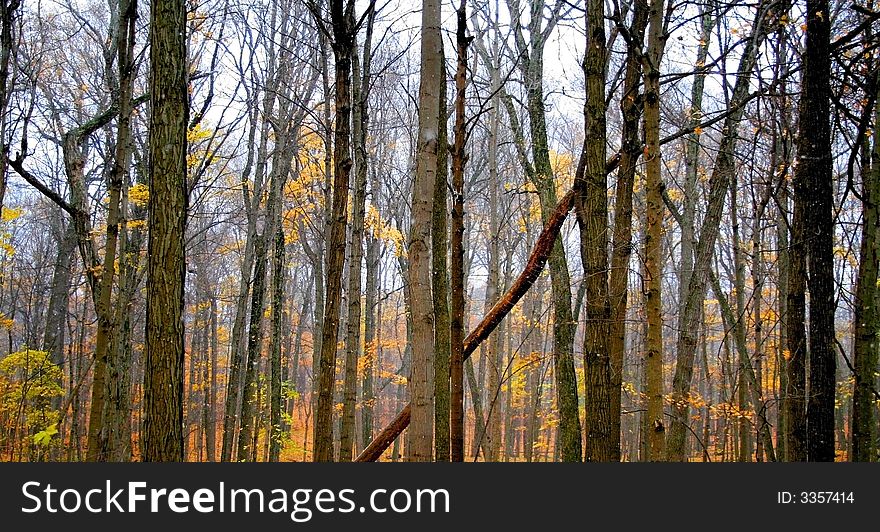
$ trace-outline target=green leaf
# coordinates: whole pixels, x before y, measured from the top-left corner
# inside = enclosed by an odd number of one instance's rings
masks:
[[[45,429],[39,432],[33,436],[34,442],[37,445],[48,446],[52,437],[53,436],[58,433],[56,424],[54,423]]]

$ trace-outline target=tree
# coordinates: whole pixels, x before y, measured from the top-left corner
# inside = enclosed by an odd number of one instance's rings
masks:
[[[647,278],[646,309],[647,330],[645,371],[646,380],[649,456],[652,461],[661,461],[665,448],[665,421],[663,417],[663,356],[661,282],[663,266],[662,262],[663,206],[662,194],[660,136],[660,65],[668,35],[664,32],[663,1],[653,0],[649,10],[649,21],[648,50],[643,59],[644,82],[645,88],[644,104],[646,171],[646,230],[644,271]]]
[[[836,307],[834,300],[833,253],[833,198],[831,133],[829,120],[830,108],[830,40],[831,24],[828,0],[807,0],[807,22],[806,41],[803,59],[804,70],[799,112],[800,135],[798,139],[798,152],[795,169],[795,201],[803,200],[806,250],[809,275],[807,283],[810,296],[809,325],[809,394],[807,402],[807,460],[812,461],[835,461],[834,426],[836,363],[834,317]]]
[[[518,0],[508,0],[508,9],[515,19],[514,36],[519,68],[525,83],[532,157],[530,161],[525,142],[525,136],[519,123],[512,99],[508,94],[501,95],[514,136],[518,157],[527,177],[537,189],[543,223],[546,225],[557,203],[556,184],[550,159],[545,110],[543,81],[544,71],[544,45],[562,16],[565,2],[559,1],[553,7],[548,21],[544,18],[545,0],[529,0],[528,41],[523,34],[519,15],[524,12]],[[572,314],[570,272],[561,239],[555,246],[549,262],[553,303],[553,324],[554,374],[556,381],[557,406],[560,417],[558,429],[562,461],[577,462],[582,460],[581,428],[578,411],[577,386],[573,357],[574,327],[575,320]]]
[[[608,296],[608,242],[607,175],[605,167],[606,151],[605,81],[606,49],[604,1],[592,0],[587,3],[587,39],[584,69],[586,82],[585,125],[584,148],[576,177],[575,188],[580,194],[575,206],[581,239],[581,251],[585,282],[585,328],[584,341],[586,408],[586,461],[605,461],[619,460],[619,439],[612,436],[615,425],[611,422],[612,410],[611,359],[609,351],[609,331],[611,308]]]
[[[684,461],[686,457],[686,441],[688,430],[690,390],[699,331],[698,325],[705,298],[709,271],[723,211],[724,201],[730,186],[730,177],[735,170],[735,150],[738,139],[737,134],[749,93],[749,80],[755,66],[759,47],[771,29],[780,23],[781,13],[785,12],[784,6],[766,4],[758,6],[752,25],[753,30],[746,43],[739,61],[737,80],[733,88],[729,106],[730,112],[724,115],[724,127],[718,151],[708,184],[708,200],[705,214],[695,249],[693,272],[690,276],[684,304],[682,308],[676,342],[676,364],[673,379],[673,420],[666,442],[666,456],[668,461]]]
[[[21,0],[3,0],[0,4],[0,139],[3,139],[3,149],[6,150],[7,124],[6,116],[11,87],[9,82],[10,70],[10,64],[13,59],[17,42],[15,22],[18,10],[21,5]],[[5,158],[0,158],[0,209],[2,209],[6,193],[7,183],[7,162]]]
[[[464,315],[465,310],[464,295],[464,169],[466,161],[465,147],[466,137],[465,98],[467,83],[467,51],[472,38],[467,36],[466,13],[466,0],[461,0],[456,13],[457,26],[456,31],[457,56],[455,82],[455,100],[454,144],[452,152],[452,192],[450,282],[450,455],[452,462],[460,462],[464,460]]]
[[[331,23],[333,35],[333,47],[336,69],[336,112],[333,153],[333,193],[326,261],[326,299],[321,332],[321,345],[318,374],[318,392],[314,430],[314,460],[318,462],[332,461],[332,421],[337,342],[341,296],[341,285],[346,245],[347,203],[349,180],[352,164],[350,149],[351,137],[351,64],[355,46],[354,1],[332,0],[330,7]],[[316,19],[321,20],[317,10],[313,8]]]
[[[365,41],[363,47],[363,66],[356,52],[352,55],[353,63],[353,132],[355,181],[354,190],[348,282],[349,305],[345,347],[344,395],[342,421],[340,433],[340,461],[351,461],[355,444],[355,406],[357,394],[357,363],[360,351],[361,305],[361,264],[363,256],[363,239],[367,177],[367,165],[366,142],[368,126],[368,106],[371,66],[371,46],[373,27],[375,16],[375,0],[368,7]]]
[[[626,33],[628,39],[620,106],[622,118],[621,133],[620,164],[617,175],[614,210],[614,221],[609,286],[609,300],[611,307],[611,319],[609,345],[612,371],[611,408],[611,437],[616,440],[611,449],[620,449],[621,392],[626,338],[626,319],[630,265],[633,245],[632,238],[633,194],[637,163],[642,154],[641,132],[642,96],[640,92],[642,73],[641,62],[642,46],[648,19],[647,3],[637,0],[633,5],[632,21]],[[619,13],[615,12],[616,23],[621,24]]]
[[[410,278],[410,302],[413,324],[412,376],[410,382],[412,417],[408,461],[431,461],[433,454],[434,391],[433,387],[434,343],[434,327],[430,267],[430,236],[434,186],[437,172],[437,155],[439,148],[440,84],[444,83],[440,31],[441,8],[439,0],[424,0],[422,7],[422,34],[419,94],[419,118],[416,169],[413,187],[412,224],[408,247]]]
[[[183,439],[184,330],[182,317],[185,276],[185,233],[187,206],[186,181],[187,126],[189,117],[189,102],[186,55],[186,5],[182,0],[155,0],[151,5],[151,25],[152,31],[150,69],[151,118],[149,134],[150,158],[150,178],[149,221],[145,345],[143,461],[183,461]]]

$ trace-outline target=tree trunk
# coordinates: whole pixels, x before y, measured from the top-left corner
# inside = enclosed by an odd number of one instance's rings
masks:
[[[623,119],[621,138],[621,159],[616,185],[609,295],[612,312],[609,342],[612,372],[611,379],[611,439],[617,438],[617,445],[612,444],[612,449],[619,446],[621,407],[621,391],[624,353],[626,342],[626,319],[628,296],[628,285],[632,248],[633,191],[637,162],[642,153],[640,125],[642,97],[639,93],[641,66],[638,50],[635,44],[628,46],[623,89],[620,106]],[[646,2],[636,1],[633,7],[633,18],[629,31],[632,40],[640,46],[644,38],[648,14]]]
[[[185,264],[185,233],[187,206],[186,187],[187,126],[189,111],[186,53],[186,6],[182,0],[154,0],[151,6],[151,57],[150,90],[152,111],[149,139],[151,159],[150,172],[149,224],[145,348],[143,461],[183,461],[183,409],[184,331],[182,319],[184,300]]]
[[[272,325],[270,356],[270,387],[271,393],[270,402],[269,439],[269,452],[268,461],[276,463],[279,459],[283,434],[281,417],[282,403],[282,364],[281,357],[282,325],[284,301],[285,267],[285,237],[280,222],[280,212],[278,212],[279,219],[275,229],[272,284]]]
[[[439,144],[437,156],[437,171],[433,196],[431,237],[432,257],[432,290],[435,326],[434,384],[435,392],[435,461],[450,462],[450,333],[449,286],[447,252],[449,242],[448,231],[448,199],[447,195],[448,179],[448,115],[446,101],[446,78],[444,69],[444,74],[440,83],[439,132]]]
[[[441,6],[439,0],[423,0],[422,15],[421,73],[419,95],[418,149],[415,180],[413,184],[412,223],[408,247],[410,305],[413,323],[412,376],[409,384],[412,407],[412,422],[409,433],[410,442],[406,457],[410,461],[431,461],[433,455],[434,409],[434,324],[431,292],[430,251],[432,201],[437,171],[437,156],[439,148],[440,86],[443,81],[441,22]]]
[[[109,204],[107,218],[106,240],[96,310],[98,326],[95,342],[95,359],[88,432],[87,461],[102,461],[111,459],[116,451],[111,447],[113,440],[109,433],[117,431],[119,427],[110,427],[106,403],[112,383],[107,380],[108,366],[116,363],[115,353],[111,353],[111,337],[118,332],[111,305],[115,274],[116,254],[120,222],[122,218],[120,196],[130,160],[130,125],[133,85],[136,74],[134,67],[134,44],[137,0],[120,0],[118,8],[118,25],[115,30],[117,46],[117,60],[119,72],[119,116],[113,165],[108,175],[108,188]],[[129,405],[119,405],[118,408],[127,409]]]
[[[227,380],[227,392],[225,402],[221,461],[235,460],[234,442],[241,404],[241,390],[244,370],[245,354],[244,333],[248,308],[248,298],[254,261],[255,241],[257,236],[256,229],[256,211],[262,194],[266,152],[267,124],[263,124],[257,151],[257,169],[254,180],[253,194],[249,193],[248,180],[253,167],[254,149],[257,127],[257,113],[255,104],[249,131],[247,160],[242,175],[243,182],[242,193],[247,216],[246,239],[239,280],[239,286],[231,335],[231,360],[229,364],[230,371]],[[254,105],[257,100],[256,95],[253,100]]]
[[[587,38],[584,70],[586,82],[585,125],[584,148],[575,179],[575,186],[579,194],[575,206],[581,239],[580,248],[584,270],[585,286],[585,322],[584,345],[586,405],[585,427],[586,431],[586,461],[620,461],[619,425],[611,422],[612,406],[611,362],[608,343],[611,312],[608,290],[608,248],[607,175],[605,171],[606,144],[605,70],[606,58],[604,0],[588,0],[587,5]],[[616,429],[616,438],[611,434]]]
[[[465,303],[464,298],[464,179],[466,127],[465,122],[465,94],[467,82],[467,50],[471,40],[466,34],[466,0],[461,0],[456,14],[457,24],[456,34],[457,54],[454,137],[454,145],[452,155],[452,193],[450,279],[450,461],[455,462],[464,461],[464,368],[463,364],[464,324]]]
[[[368,129],[368,108],[367,104],[369,96],[372,26],[375,14],[374,1],[370,3],[363,54],[363,75],[361,71],[360,59],[357,53],[352,54],[353,85],[352,90],[353,114],[353,137],[355,180],[352,210],[350,258],[348,272],[348,316],[345,347],[344,393],[340,443],[339,462],[351,462],[356,448],[355,425],[355,407],[357,400],[357,367],[361,352],[361,277],[363,253],[363,240],[367,178],[367,163],[366,140]]]
[[[860,257],[856,291],[854,321],[854,355],[855,377],[853,392],[851,461],[866,462],[877,461],[876,445],[877,425],[875,414],[876,389],[874,388],[878,363],[878,296],[877,292],[878,270],[878,226],[880,222],[877,203],[880,199],[880,143],[874,136],[874,144],[869,157],[863,156],[862,179],[863,223],[859,257]],[[876,101],[874,112],[874,123],[880,125],[880,101]]]
[[[326,261],[326,299],[321,336],[321,347],[318,374],[318,393],[315,418],[314,441],[314,462],[330,462],[333,457],[333,447],[332,434],[337,342],[341,299],[341,286],[346,244],[347,204],[349,180],[352,163],[350,151],[351,131],[351,63],[355,45],[354,10],[353,1],[333,0],[330,7],[334,38],[333,46],[336,68],[336,112],[333,155],[334,167],[333,193]]]
[[[9,67],[18,45],[16,15],[21,4],[21,0],[3,0],[0,4],[0,137],[5,144],[7,137],[7,122],[6,118],[11,88],[9,84],[10,71]],[[2,210],[7,187],[7,157],[0,157],[0,210]]]
[[[487,184],[488,192],[488,233],[486,237],[488,244],[488,260],[484,304],[484,314],[488,313],[497,301],[499,296],[500,240],[499,202],[498,191],[498,138],[499,118],[496,105],[492,105],[488,122],[488,166],[489,176]],[[497,402],[497,396],[501,383],[501,361],[498,334],[493,332],[484,344],[481,361],[485,363],[488,376],[486,404],[487,413],[485,429],[483,434],[486,462],[499,462],[500,438],[501,431],[500,420],[500,406]],[[492,92],[500,85],[497,69],[493,69]]]
[[[834,318],[835,314],[833,264],[833,187],[830,121],[830,36],[831,26],[828,0],[807,0],[807,25],[803,75],[799,114],[800,134],[798,140],[798,159],[795,171],[804,187],[802,196],[805,202],[805,229],[809,228],[810,237],[805,239],[809,274],[807,282],[810,296],[809,329],[809,393],[807,409],[807,460],[812,461],[835,461],[834,428],[836,361]]]
[[[663,29],[663,1],[656,0],[651,3],[649,14],[650,26],[648,40],[648,51],[644,59],[645,95],[644,111],[646,168],[645,172],[646,204],[645,275],[647,291],[645,300],[647,329],[646,354],[648,436],[650,461],[662,461],[665,444],[665,422],[663,416],[663,355],[661,285],[663,266],[662,245],[664,209],[662,197],[663,186],[661,172],[660,129],[660,67],[666,40]]]

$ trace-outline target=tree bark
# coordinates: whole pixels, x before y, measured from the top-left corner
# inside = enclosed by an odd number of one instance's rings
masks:
[[[446,101],[446,78],[444,66],[442,79],[440,83],[439,134],[439,144],[437,156],[437,171],[433,196],[431,237],[432,257],[432,290],[435,325],[435,349],[434,372],[435,404],[435,461],[450,462],[450,324],[448,262],[447,258],[449,241],[448,230],[448,197],[447,193],[448,181],[448,115]]]
[[[452,193],[450,279],[450,457],[452,462],[460,462],[464,460],[464,318],[465,307],[464,294],[464,180],[466,128],[465,123],[465,94],[467,83],[467,51],[471,40],[466,34],[466,0],[461,0],[456,14],[457,24],[456,35],[457,53],[454,137],[454,145],[452,153]]]
[[[419,117],[416,171],[413,187],[412,224],[408,247],[410,305],[413,323],[412,370],[409,384],[412,409],[412,421],[407,457],[408,461],[431,461],[433,455],[434,409],[434,326],[430,268],[431,264],[430,251],[432,200],[437,171],[437,156],[439,148],[440,85],[443,81],[441,22],[441,6],[439,0],[423,0],[422,13],[421,75],[419,94]]]
[[[326,261],[326,298],[321,335],[321,347],[318,374],[318,392],[314,430],[314,462],[330,462],[333,457],[332,429],[337,347],[342,277],[346,245],[347,203],[349,180],[352,163],[350,150],[351,132],[351,63],[355,45],[354,1],[332,0],[330,8],[334,39],[333,48],[336,67],[336,112],[333,155],[334,168],[333,177],[333,193]]]
[[[859,257],[860,257],[856,290],[854,321],[854,354],[855,378],[853,392],[851,461],[866,462],[877,461],[876,445],[877,425],[875,410],[876,391],[874,387],[878,363],[878,292],[877,288],[878,274],[878,226],[880,222],[877,203],[880,199],[880,142],[875,138],[869,157],[863,157],[862,178],[863,223]],[[874,124],[880,124],[880,100],[874,107]]]
[[[799,116],[800,132],[798,140],[798,157],[795,171],[804,187],[802,196],[805,201],[805,233],[809,231],[809,237],[805,239],[809,275],[807,281],[810,297],[809,326],[809,393],[807,409],[807,460],[812,461],[835,461],[834,417],[836,384],[836,357],[834,323],[835,313],[833,263],[833,186],[831,132],[830,126],[831,68],[830,43],[831,22],[828,0],[807,0],[807,26]]]
[[[151,61],[150,88],[152,114],[149,134],[150,160],[150,178],[147,299],[145,342],[143,461],[183,461],[183,424],[184,340],[183,315],[185,271],[185,233],[187,206],[186,183],[187,126],[189,113],[186,53],[186,6],[182,0],[154,0],[151,6]]]
[[[585,321],[584,344],[586,407],[585,426],[586,432],[585,461],[620,461],[619,424],[613,424],[611,418],[613,389],[611,379],[612,370],[609,348],[609,327],[611,312],[608,289],[608,242],[607,175],[605,171],[606,147],[605,67],[606,59],[604,0],[588,0],[586,9],[587,37],[584,70],[586,82],[585,125],[584,149],[575,179],[575,187],[578,192],[575,208],[581,238],[580,249],[584,269],[585,287]],[[616,438],[611,434],[616,429]]]
[[[352,210],[350,259],[348,270],[348,316],[345,347],[345,362],[342,422],[341,424],[339,462],[350,462],[355,452],[356,443],[355,430],[355,408],[357,400],[357,367],[361,352],[361,277],[363,254],[363,240],[367,175],[367,164],[366,141],[368,126],[368,103],[370,76],[372,26],[375,15],[374,1],[370,3],[363,53],[363,67],[356,52],[352,54],[353,83],[352,88],[353,116],[353,137],[355,180]]]
[[[663,1],[656,0],[651,3],[649,11],[650,26],[648,40],[648,51],[644,58],[645,98],[644,106],[646,167],[645,174],[646,199],[645,282],[647,288],[645,305],[647,327],[646,354],[648,439],[650,461],[662,461],[665,448],[665,421],[663,415],[663,355],[661,286],[663,266],[662,246],[664,209],[662,197],[663,186],[661,172],[660,129],[660,66],[664,51],[666,39],[664,32]]]
[[[611,423],[617,428],[612,428],[611,438],[617,438],[617,444],[611,446],[619,448],[621,408],[621,394],[623,365],[626,336],[626,319],[630,266],[632,251],[633,192],[637,162],[642,154],[640,125],[642,98],[639,93],[641,70],[640,52],[648,19],[647,3],[637,0],[633,7],[633,17],[629,32],[632,42],[627,49],[623,89],[620,106],[623,119],[621,138],[621,161],[616,184],[609,295],[612,315],[609,342],[612,372],[611,379]]]
[[[108,427],[111,420],[107,418],[107,400],[111,383],[107,381],[108,366],[115,363],[115,354],[110,352],[111,338],[117,331],[118,325],[115,321],[111,304],[115,274],[116,254],[121,216],[120,196],[130,159],[130,120],[132,109],[132,92],[135,75],[134,66],[134,51],[135,23],[137,16],[137,0],[120,0],[115,31],[117,48],[116,53],[119,72],[119,116],[113,165],[108,175],[108,192],[109,200],[105,246],[96,309],[98,328],[95,341],[95,359],[88,432],[87,461],[103,461],[109,459],[115,454],[109,432],[119,429]],[[120,408],[129,408],[125,405]]]

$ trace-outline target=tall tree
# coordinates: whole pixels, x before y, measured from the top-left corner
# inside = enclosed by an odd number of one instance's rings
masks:
[[[556,182],[551,162],[547,130],[543,81],[544,73],[544,47],[562,15],[566,2],[557,1],[545,18],[545,0],[529,0],[527,8],[522,8],[519,0],[508,0],[508,9],[514,19],[514,36],[519,67],[525,83],[532,158],[528,156],[523,133],[511,97],[504,94],[504,103],[514,135],[518,156],[526,174],[537,190],[543,223],[546,225],[557,203]],[[554,246],[549,262],[553,308],[553,344],[555,388],[559,417],[558,434],[561,459],[567,462],[578,462],[582,460],[581,426],[578,411],[578,397],[573,355],[573,345],[575,333],[575,320],[572,314],[571,280],[562,240],[560,238]],[[524,36],[520,16],[525,11],[529,12],[528,36]]]
[[[620,428],[611,421],[612,410],[611,361],[609,350],[609,332],[611,309],[608,293],[608,227],[606,155],[606,139],[605,69],[606,61],[605,12],[603,0],[588,0],[586,9],[587,38],[584,68],[586,82],[585,125],[584,148],[577,171],[575,187],[580,193],[575,206],[581,238],[581,251],[585,282],[585,326],[584,341],[586,408],[585,426],[586,430],[586,461],[605,461],[620,460],[619,439],[612,436],[612,431]]]
[[[644,108],[646,168],[645,176],[646,198],[646,210],[645,271],[647,291],[645,300],[647,330],[645,367],[647,387],[647,407],[649,452],[650,460],[657,461],[662,459],[665,446],[665,421],[663,417],[663,357],[661,283],[663,266],[662,257],[663,213],[660,138],[660,65],[668,36],[664,29],[663,0],[652,0],[649,10],[649,22],[648,49],[643,61],[645,92]]]
[[[632,20],[627,33],[628,39],[620,106],[622,118],[620,160],[615,193],[614,216],[609,294],[612,316],[609,343],[612,370],[611,421],[615,427],[611,429],[611,437],[618,440],[612,446],[612,450],[620,448],[621,391],[623,376],[623,365],[626,340],[626,319],[628,296],[628,286],[632,248],[633,193],[637,163],[643,151],[641,139],[640,124],[643,105],[640,90],[642,73],[641,64],[642,45],[648,18],[647,3],[640,0],[633,3]],[[621,24],[620,18],[615,11],[616,22]]]
[[[144,377],[144,407],[142,452],[144,461],[183,461],[183,439],[184,328],[182,319],[184,299],[185,265],[185,233],[187,206],[186,182],[187,128],[189,113],[186,50],[186,3],[181,0],[154,0],[151,4],[151,35],[150,78],[151,118],[149,134],[150,160],[150,195],[148,207],[149,220]]]
[[[875,136],[869,154],[863,153],[862,181],[863,222],[854,316],[854,363],[855,367],[852,418],[852,446],[850,460],[864,462],[877,461],[876,450],[877,425],[875,410],[876,391],[874,387],[878,365],[878,292],[877,288],[879,263],[877,234],[880,221],[877,203],[880,199],[880,143]],[[874,104],[874,124],[880,123],[880,99]],[[862,151],[868,152],[868,143],[864,142]]]
[[[831,58],[830,54],[831,16],[828,0],[808,0],[806,12],[807,22],[799,116],[800,133],[797,148],[796,181],[803,186],[800,197],[804,201],[805,215],[805,228],[809,228],[809,238],[805,239],[809,275],[807,283],[810,296],[809,317],[809,395],[807,403],[807,460],[812,461],[833,461],[835,457],[834,432],[836,361],[834,322],[835,313],[833,263],[833,184],[830,115],[831,85]]]
[[[348,316],[345,347],[345,363],[342,422],[340,432],[340,450],[339,461],[351,462],[356,441],[355,434],[355,405],[357,397],[357,370],[361,341],[361,277],[363,253],[363,240],[367,178],[367,162],[366,143],[368,124],[368,103],[370,82],[372,33],[375,16],[375,0],[372,0],[368,8],[365,40],[363,46],[363,60],[359,58],[357,53],[352,54],[353,72],[352,99],[353,103],[353,135],[355,179],[352,209],[350,257],[348,272]]]
[[[413,329],[412,364],[410,387],[412,415],[408,461],[431,461],[433,455],[434,407],[433,373],[434,355],[434,326],[430,268],[431,264],[430,251],[431,219],[434,188],[437,171],[437,155],[439,148],[440,84],[444,82],[442,61],[441,6],[439,0],[423,0],[421,32],[422,38],[419,95],[419,118],[416,167],[412,204],[412,224],[408,247],[410,282],[409,287]]]
[[[132,94],[134,79],[136,75],[134,56],[135,24],[137,16],[137,1],[121,0],[117,6],[116,27],[111,29],[112,41],[116,42],[117,67],[119,72],[117,93],[119,113],[114,160],[108,175],[108,206],[106,238],[96,310],[98,322],[91,407],[89,419],[87,460],[94,461],[119,458],[111,447],[114,440],[110,433],[119,431],[119,426],[111,427],[114,421],[118,421],[119,415],[109,415],[109,411],[126,411],[129,405],[109,405],[109,392],[113,382],[108,378],[108,368],[115,365],[115,354],[111,349],[111,337],[116,333],[118,328],[111,305],[116,269],[120,222],[122,216],[120,199],[130,160],[130,121],[132,109]]]
[[[685,461],[687,454],[686,446],[689,424],[690,390],[699,333],[699,322],[704,303],[709,272],[718,234],[725,201],[730,185],[730,176],[735,170],[735,150],[738,139],[738,130],[748,98],[751,77],[754,71],[759,49],[769,31],[782,23],[781,15],[786,12],[786,6],[764,0],[757,7],[751,33],[745,43],[737,70],[737,76],[729,102],[730,113],[724,115],[722,135],[708,184],[708,198],[706,211],[695,248],[693,271],[689,279],[685,302],[682,307],[676,341],[676,364],[673,379],[673,421],[666,440],[666,456],[669,461]]]
[[[457,27],[456,26],[457,64],[455,78],[455,99],[454,144],[452,154],[452,194],[450,272],[450,459],[454,462],[461,462],[464,458],[464,319],[465,306],[464,297],[464,170],[466,159],[465,149],[466,133],[465,100],[467,81],[467,51],[472,38],[467,36],[466,0],[461,0],[456,13]]]
[[[336,111],[333,152],[333,192],[326,260],[326,299],[321,332],[321,346],[318,373],[318,388],[314,432],[314,461],[319,462],[332,461],[333,455],[332,434],[337,342],[341,299],[341,286],[346,244],[347,206],[349,179],[353,162],[350,151],[351,137],[351,66],[356,34],[353,0],[332,0],[330,10],[333,39],[332,45],[336,69],[335,73],[336,87],[335,103]],[[322,20],[318,10],[312,8],[317,20]]]
[[[450,461],[450,333],[448,247],[449,243],[448,224],[449,151],[448,146],[448,119],[445,59],[444,54],[443,78],[440,84],[439,133],[437,163],[432,210],[431,246],[432,262],[432,297],[434,310],[435,330],[434,384],[435,394],[435,461]]]
[[[0,5],[0,142],[5,153],[6,149],[7,127],[7,110],[11,89],[10,82],[10,65],[13,60],[17,44],[16,25],[16,19],[22,0],[1,0]],[[2,209],[7,189],[7,161],[5,157],[0,157],[0,209]]]

